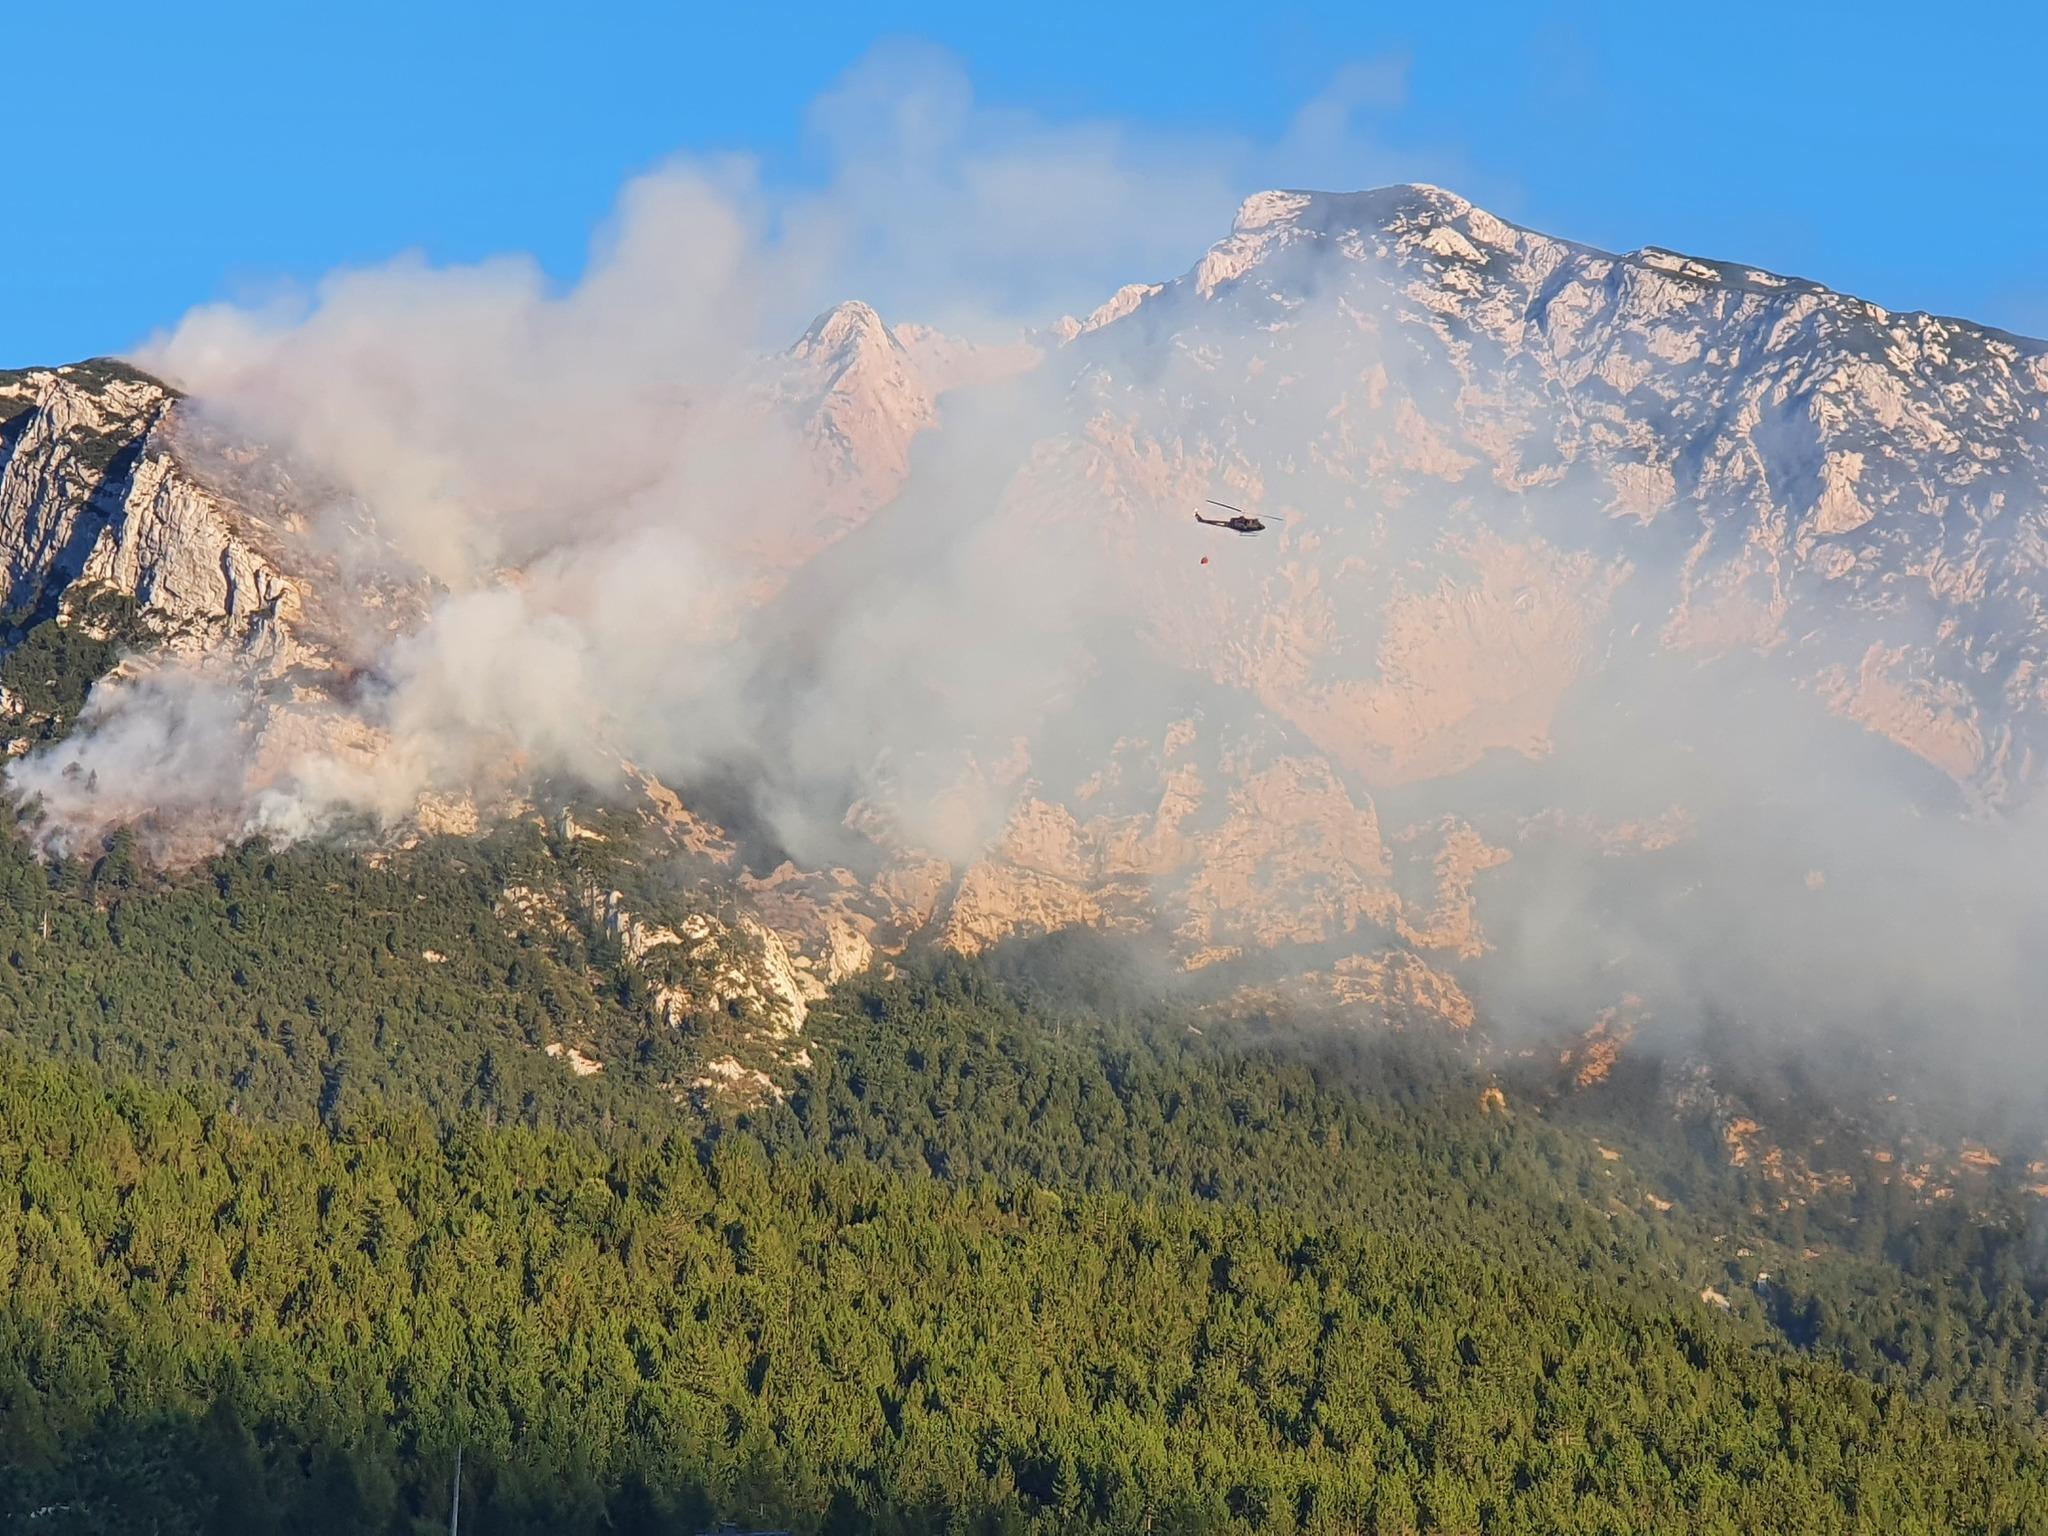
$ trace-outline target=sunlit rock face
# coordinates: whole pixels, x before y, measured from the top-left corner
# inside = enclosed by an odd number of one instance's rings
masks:
[[[118,366],[101,364],[0,376],[0,604],[20,615],[100,590],[128,596],[169,643],[190,649],[250,649],[283,666],[295,660],[290,644],[305,603],[297,582],[279,566],[274,529],[210,489],[180,451],[183,423],[177,400],[158,382]]]
[[[1618,257],[1514,227],[1437,188],[1405,187],[1351,196],[1273,193],[1248,200],[1232,232],[1186,276],[1142,297],[1093,337],[1076,337],[1080,385],[1100,408],[1082,449],[1138,516],[1208,494],[1291,519],[1255,581],[1213,583],[1209,602],[1174,605],[1174,641],[1229,636],[1205,652],[1221,679],[1253,690],[1347,768],[1382,784],[1457,772],[1490,751],[1541,752],[1559,697],[1622,632],[1641,651],[1769,653],[1781,674],[1991,801],[2022,793],[2037,773],[2044,708],[2040,563],[2048,495],[2048,348],[1952,320],[1895,313],[1807,282],[1649,249]]]
[[[1515,227],[1438,188],[1404,187],[1351,196],[1272,192],[1247,201],[1229,234],[1180,279],[1125,288],[1088,319],[1060,326],[1040,372],[1062,411],[1017,457],[996,518],[1109,575],[1146,661],[1215,686],[1206,709],[1154,724],[1119,716],[1087,753],[1035,748],[1011,816],[961,869],[937,920],[950,943],[981,950],[1013,934],[1082,923],[1159,928],[1188,967],[1295,946],[1360,946],[1377,934],[1453,967],[1489,955],[1488,891],[1513,884],[1518,850],[1550,858],[1561,844],[1610,862],[1653,857],[1700,835],[1685,776],[1637,779],[1625,804],[1568,791],[1607,736],[1583,731],[1590,705],[1691,676],[1763,677],[1798,710],[1872,737],[1868,762],[1924,789],[1915,761],[1948,783],[1956,805],[2016,809],[2038,786],[2042,721],[2040,563],[2048,495],[2048,348],[1927,314],[1900,315],[1801,280],[1651,249],[1617,256]],[[1271,520],[1258,540],[1211,536],[1189,517],[1211,497]]]
[[[1730,714],[1765,740],[1789,723],[1866,740],[1810,767],[1817,782],[1854,765],[1854,792],[1968,810],[2017,813],[2038,791],[2042,721],[2040,562],[2048,494],[2048,347],[1948,319],[1887,311],[1812,283],[1651,249],[1618,257],[1516,227],[1435,188],[1407,187],[1351,196],[1277,192],[1249,200],[1228,236],[1177,280],[1127,287],[1086,320],[1060,326],[1036,377],[1062,402],[1057,421],[1019,450],[994,520],[1058,548],[1115,589],[1137,639],[1105,666],[1151,665],[1214,687],[1193,710],[1113,713],[1089,750],[1036,740],[1009,818],[954,875],[936,918],[949,943],[982,950],[1014,935],[1075,924],[1164,932],[1186,968],[1299,952],[1302,975],[1337,975],[1309,951],[1370,955],[1381,940],[1448,972],[1486,975],[1504,928],[1530,926],[1518,906],[1563,855],[1614,870],[1681,856],[1719,835],[1702,788],[1740,800],[1744,776],[1602,772],[1653,736],[1707,762]],[[1215,497],[1273,523],[1253,541],[1194,528],[1190,513]],[[1583,1027],[1642,979],[1617,973],[1578,1016]],[[1721,713],[1692,718],[1682,701],[1702,676]],[[1773,701],[1757,726],[1732,701],[1759,686]],[[1824,900],[1825,871],[1800,869],[1795,886]],[[1658,916],[1682,931],[1691,920],[1678,902]],[[1602,712],[1644,716],[1624,730]]]

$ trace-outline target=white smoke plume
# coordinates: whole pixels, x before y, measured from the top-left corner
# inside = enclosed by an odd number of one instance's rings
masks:
[[[1047,445],[1084,437],[1088,411],[1044,371],[941,399],[944,429],[917,439],[909,481],[864,533],[805,565],[840,515],[811,445],[763,400],[779,386],[768,356],[840,298],[993,344],[1064,311],[1084,313],[1121,284],[1183,272],[1243,195],[1269,185],[1368,185],[1413,173],[1372,140],[1373,117],[1399,104],[1398,66],[1352,67],[1273,144],[1138,135],[1112,124],[1054,124],[983,108],[945,57],[911,49],[879,55],[818,103],[812,127],[830,183],[780,188],[742,161],[677,160],[628,186],[581,279],[560,289],[522,259],[440,270],[414,260],[334,276],[290,305],[199,310],[140,355],[226,432],[270,446],[335,491],[309,510],[308,544],[378,602],[348,639],[359,677],[348,695],[304,703],[291,729],[255,730],[247,677],[222,666],[163,664],[101,685],[76,738],[9,771],[60,841],[143,815],[202,843],[260,831],[289,839],[358,820],[395,822],[432,795],[505,795],[550,776],[610,787],[628,760],[675,782],[737,778],[780,846],[812,863],[838,855],[848,806],[878,799],[915,841],[961,863],[999,827],[1015,790],[1011,746],[1074,737],[1081,762],[1133,721],[1160,727],[1191,698],[1251,729],[1260,710],[1261,588],[1219,567],[1198,607],[1186,561],[1159,573],[1100,485]],[[1486,1001],[1493,1017],[1581,1018],[1629,985],[1700,1011],[1856,1023],[1953,1017],[1976,1049],[2021,1048],[2041,976],[2037,818],[1984,835],[1945,806],[1913,819],[1870,744],[1806,699],[1742,691],[1733,672],[1676,668],[1645,677],[1610,669],[1572,695],[1581,723],[1536,781],[1502,789],[1463,767],[1385,798],[1409,816],[1562,808],[1609,822],[1685,805],[1703,834],[1639,878],[1595,854],[1520,851],[1492,908]],[[1150,426],[1191,445],[1151,489],[1177,527],[1225,466],[1195,446],[1216,410],[1199,354],[1144,349],[1101,351],[1109,380],[1145,374],[1187,417]],[[1377,529],[1373,560],[1420,571],[1446,526],[1520,516],[1503,506],[1454,506],[1449,497],[1357,512]],[[1356,383],[1305,337],[1282,391],[1241,410],[1277,460],[1310,430],[1286,402],[1328,402]],[[418,619],[389,628],[399,592],[423,592]]]
[[[1072,682],[1082,611],[1117,602],[1047,535],[1021,545],[976,534],[920,552],[929,576],[890,613],[842,609],[835,631],[767,637],[811,657],[807,679],[781,673],[772,706],[747,691],[768,660],[734,623],[793,547],[815,540],[828,490],[787,420],[760,405],[775,376],[761,361],[837,299],[876,298],[895,320],[940,320],[971,335],[1007,337],[1065,307],[1089,308],[1127,274],[1183,265],[1227,208],[1284,162],[1369,179],[1394,169],[1362,136],[1363,117],[1399,104],[1398,65],[1353,66],[1303,112],[1280,144],[1162,139],[1106,123],[1055,124],[978,105],[956,61],[926,48],[882,49],[817,103],[809,129],[831,176],[823,186],[774,187],[740,159],[678,158],[627,185],[579,280],[562,290],[521,257],[441,269],[412,258],[330,276],[313,291],[259,308],[203,307],[137,355],[221,432],[288,456],[306,481],[336,488],[303,536],[365,593],[432,584],[427,621],[391,635],[380,607],[351,636],[363,682],[320,730],[258,743],[245,727],[241,680],[210,666],[106,683],[74,745],[14,767],[12,784],[43,799],[53,838],[88,836],[161,794],[147,741],[198,739],[202,720],[238,721],[237,730],[179,763],[179,799],[156,819],[207,832],[314,829],[340,818],[401,816],[425,794],[505,787],[523,777],[568,774],[604,785],[625,756],[670,775],[794,754],[802,771],[858,781],[883,760],[908,806],[926,752],[1018,734]],[[922,478],[916,497],[932,530],[973,529],[998,498],[1030,421],[994,423]],[[783,831],[795,846],[816,809],[791,798]],[[953,835],[924,831],[957,852],[971,833],[952,805]],[[772,744],[759,739],[764,708],[785,717]]]

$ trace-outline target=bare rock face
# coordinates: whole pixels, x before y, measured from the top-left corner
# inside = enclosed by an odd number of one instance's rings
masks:
[[[1215,601],[1177,604],[1186,628],[1248,637],[1217,664],[1350,769],[1384,784],[1454,773],[1488,751],[1541,752],[1558,698],[1606,645],[1621,611],[1672,652],[1757,651],[1841,712],[1991,801],[2009,801],[2036,778],[2048,701],[2039,683],[2045,612],[2036,570],[2048,500],[2048,346],[1951,320],[1889,311],[1809,282],[1653,249],[1616,256],[1515,227],[1438,188],[1404,187],[1354,195],[1269,193],[1246,202],[1233,231],[1186,276],[1116,306],[1114,319],[1071,345],[1106,412],[1089,445],[1096,482],[1123,486],[1132,518],[1227,483],[1251,509],[1288,515],[1281,562],[1253,588],[1217,584]],[[1211,409],[1190,415],[1175,398],[1188,369],[1149,389],[1128,384],[1130,349],[1197,360]],[[1328,668],[1324,658],[1366,647],[1374,664]],[[1302,420],[1318,423],[1308,441],[1284,440]],[[1262,425],[1284,400],[1284,432]]]
[[[789,352],[782,399],[799,415],[833,482],[852,487],[857,508],[864,513],[892,497],[907,476],[911,440],[936,422],[936,389],[926,380],[904,345],[868,304],[849,301],[820,316]]]
[[[162,384],[117,364],[89,364],[0,378],[0,553],[0,603],[17,612],[61,602],[67,595],[111,591],[134,599],[141,617],[169,645],[199,651],[234,649],[289,665],[301,594],[263,530],[190,474],[178,459],[179,404]]]
[[[963,949],[1074,924],[1164,931],[1189,967],[1307,946],[1389,943],[1448,966],[1477,965],[1492,952],[1487,903],[1530,837],[1616,860],[1656,855],[1694,835],[1682,802],[1596,815],[1459,788],[1517,761],[1537,769],[1574,746],[1570,704],[1619,667],[1708,668],[1739,657],[1804,699],[1945,776],[1965,804],[2015,806],[2037,791],[2048,723],[2040,553],[2048,548],[2048,346],[1929,315],[1897,314],[1807,281],[1650,248],[1618,256],[1516,227],[1436,187],[1400,187],[1353,195],[1274,191],[1247,201],[1228,235],[1177,280],[1134,285],[1044,338],[1065,416],[1023,456],[996,520],[1019,529],[1081,528],[1073,557],[1113,579],[1152,660],[1205,678],[1231,701],[1170,743],[1157,732],[1099,744],[1092,774],[1037,762],[1004,830],[948,887],[936,930]],[[1187,543],[1189,510],[1215,496],[1274,522],[1258,542]],[[1267,721],[1278,735],[1222,764],[1221,721]],[[1388,797],[1432,807],[1412,823],[1379,824]]]
[[[980,345],[924,325],[891,326],[867,303],[848,300],[821,314],[787,351],[764,360],[751,388],[757,398],[794,429],[806,452],[811,505],[771,548],[751,544],[748,552],[775,574],[750,596],[763,601],[779,590],[782,579],[862,525],[902,490],[910,476],[912,444],[940,424],[940,397],[956,390],[995,382],[1038,367],[1044,351],[1026,340],[1007,345]]]
[[[1237,1013],[1268,1012],[1316,1015],[1334,1012],[1375,1026],[1399,1028],[1422,1024],[1459,1032],[1471,1029],[1477,1016],[1474,1004],[1455,978],[1405,950],[1345,955],[1327,970],[1306,971],[1282,986],[1247,986],[1232,993],[1223,1006]]]
[[[1097,896],[1076,883],[1027,868],[988,860],[970,865],[952,894],[940,933],[941,941],[950,949],[969,954],[979,953],[1012,936],[1045,934],[1072,927],[1108,927],[1108,914]]]
[[[787,861],[765,878],[742,876],[739,884],[769,928],[790,941],[793,966],[807,975],[807,985],[830,986],[865,972],[878,956],[877,938],[884,926],[870,909],[875,904],[858,879],[845,869],[806,875]]]
[[[729,921],[706,911],[692,911],[672,927],[638,916],[619,890],[599,896],[593,891],[585,895],[593,914],[620,945],[627,958],[653,978],[656,1009],[671,1026],[681,1026],[696,1012],[723,1012],[751,1023],[761,1039],[775,1043],[801,1032],[811,1003],[824,995],[821,984],[796,963],[779,935],[746,912]]]
[[[1435,889],[1421,900],[1408,903],[1413,916],[1404,915],[1397,927],[1403,939],[1421,950],[1446,950],[1460,959],[1477,959],[1486,953],[1488,947],[1478,920],[1475,886],[1480,875],[1509,861],[1513,855],[1508,849],[1491,845],[1470,826],[1454,819],[1447,819],[1437,825],[1411,827],[1400,835],[1402,845],[1435,847],[1428,869]]]

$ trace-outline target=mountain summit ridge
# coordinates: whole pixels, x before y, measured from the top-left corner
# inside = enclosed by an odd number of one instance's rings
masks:
[[[1516,235],[1604,259],[1730,286],[1756,285],[1761,291],[1807,290],[1862,307],[1882,319],[1925,319],[1963,327],[2016,344],[2024,351],[2048,353],[2048,341],[1959,316],[1918,307],[1890,308],[1810,277],[1652,243],[1621,251],[1558,236],[1497,214],[1455,191],[1432,183],[1406,182],[1347,192],[1281,186],[1248,195],[1233,218],[1231,234],[1242,235],[1285,226],[1327,235],[1373,227],[1392,232],[1433,221],[1471,221],[1488,234],[1486,245],[1506,246]]]

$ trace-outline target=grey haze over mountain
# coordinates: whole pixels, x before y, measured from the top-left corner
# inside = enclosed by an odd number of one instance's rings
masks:
[[[155,639],[98,687],[74,736],[19,755],[10,783],[40,800],[54,846],[78,847],[130,821],[172,859],[245,835],[393,837],[551,811],[568,786],[632,797],[679,858],[700,859],[816,977],[840,975],[921,936],[967,950],[1079,924],[1157,936],[1172,970],[1305,989],[1346,1009],[1627,1030],[1724,1014],[1906,1033],[1937,1019],[1968,1050],[2042,1065],[2037,996],[2048,537],[2048,346],[1960,322],[1885,310],[1810,282],[1652,249],[1616,256],[1516,227],[1436,187],[1256,195],[1194,266],[1004,345],[974,344],[849,302],[821,316],[786,355],[758,357],[748,335],[761,254],[715,185],[684,179],[638,189],[607,264],[563,297],[500,274],[358,274],[293,325],[206,314],[144,359],[190,394],[105,366],[0,377],[0,530],[7,606],[90,624],[93,593],[128,593]],[[1192,522],[1210,496],[1274,519],[1274,531],[1243,541]]]

